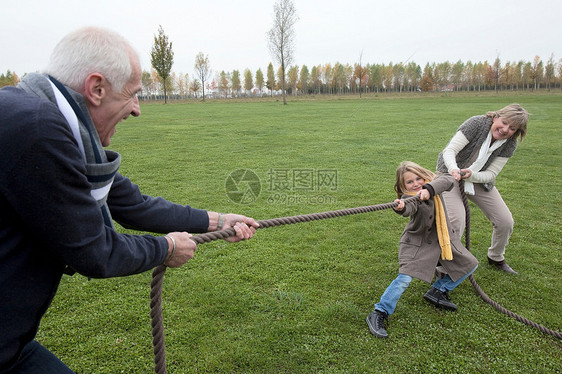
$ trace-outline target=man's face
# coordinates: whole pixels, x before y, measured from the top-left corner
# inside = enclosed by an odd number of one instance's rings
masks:
[[[141,80],[141,70],[139,64],[133,64],[133,71],[130,79],[124,86],[121,92],[115,92],[111,87],[110,83],[105,79],[105,84],[106,94],[100,106],[90,111],[93,120],[103,146],[105,147],[110,145],[111,137],[115,134],[117,124],[121,121],[126,119],[131,115],[136,117],[140,115],[140,108],[137,93],[142,89]]]

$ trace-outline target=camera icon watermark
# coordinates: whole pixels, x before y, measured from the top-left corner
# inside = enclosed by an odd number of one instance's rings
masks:
[[[256,173],[249,169],[238,169],[230,173],[225,182],[226,195],[233,201],[240,204],[250,204],[255,202],[259,196],[261,191],[261,181]]]
[[[332,193],[338,190],[338,172],[334,169],[292,168],[270,168],[267,172],[266,184],[264,185],[266,193],[265,200],[271,204],[320,204],[335,203],[337,199]],[[262,182],[260,176],[250,169],[238,169],[231,172],[226,179],[225,188],[227,196],[233,201],[240,204],[250,204],[256,202],[262,191]]]

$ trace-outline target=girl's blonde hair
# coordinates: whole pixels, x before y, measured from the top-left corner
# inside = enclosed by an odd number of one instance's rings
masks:
[[[522,141],[527,131],[527,125],[529,113],[517,103],[513,103],[499,110],[495,111],[490,111],[486,113],[486,116],[493,119],[497,117],[501,117],[505,119],[509,124],[518,128],[512,137],[514,140],[519,136],[521,141]]]
[[[429,170],[413,162],[409,161],[403,161],[398,167],[396,171],[396,182],[394,186],[394,190],[395,190],[399,199],[408,191],[405,185],[404,174],[407,172],[411,172],[423,178],[428,182],[434,179],[436,175]]]

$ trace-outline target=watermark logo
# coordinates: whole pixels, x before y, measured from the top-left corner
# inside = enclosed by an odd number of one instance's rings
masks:
[[[292,168],[270,168],[267,173],[267,183],[263,185],[269,195],[264,197],[269,204],[326,204],[335,203],[337,199],[332,193],[338,190],[338,172],[334,169]],[[262,189],[261,180],[256,173],[248,169],[239,169],[230,173],[225,182],[227,196],[233,201],[240,204],[250,204],[256,202]]]
[[[295,168],[270,168],[268,174],[268,190],[272,192],[305,191],[311,192],[328,191],[337,191],[337,170],[329,169]]]
[[[268,172],[268,187],[267,189],[270,193],[267,199],[268,203],[273,204],[286,204],[290,205],[299,204],[305,204],[309,205],[318,204],[327,204],[336,202],[336,198],[328,193],[337,190],[337,170],[331,169],[297,168],[271,168]]]
[[[228,197],[238,204],[249,204],[254,203],[260,194],[261,190],[261,182],[256,173],[249,169],[239,169],[230,173],[225,182],[226,193]]]

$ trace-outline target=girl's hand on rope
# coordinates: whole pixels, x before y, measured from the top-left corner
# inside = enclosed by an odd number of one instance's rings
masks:
[[[190,239],[192,235],[186,232],[173,232],[166,235],[166,238],[169,244],[168,255],[164,263],[167,267],[179,267],[186,263],[189,260],[193,258],[197,245],[194,241]]]
[[[428,200],[430,197],[430,192],[426,189],[421,189],[421,190],[417,192],[417,194],[419,197],[420,201]]]
[[[224,225],[218,229],[223,230],[228,228],[233,227],[236,233],[236,236],[232,236],[225,239],[226,241],[231,242],[237,242],[243,240],[250,239],[254,234],[259,226],[259,224],[252,218],[241,215],[229,213],[225,215]]]
[[[403,210],[405,206],[405,202],[403,200],[397,199],[393,201],[396,203],[398,203],[398,206],[394,207],[393,209],[398,212],[402,211]]]

